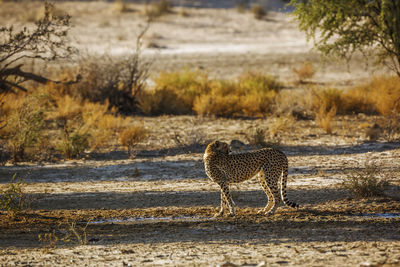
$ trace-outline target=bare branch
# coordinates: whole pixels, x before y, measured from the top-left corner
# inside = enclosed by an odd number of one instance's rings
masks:
[[[13,88],[24,91],[27,89],[19,84],[30,80],[44,84],[48,82],[56,83],[66,83],[60,81],[55,81],[42,76],[42,75],[24,71],[20,69],[26,59],[38,59],[44,61],[49,61],[61,58],[66,58],[76,51],[75,49],[67,44],[66,38],[70,25],[70,15],[55,16],[53,11],[55,6],[45,1],[44,8],[45,10],[44,17],[36,22],[34,28],[29,31],[26,27],[19,31],[15,32],[13,26],[7,27],[0,27],[0,93],[5,92],[12,91]],[[79,77],[74,81],[65,82],[67,83],[73,83],[78,81]],[[14,82],[9,81],[9,77],[13,77]]]

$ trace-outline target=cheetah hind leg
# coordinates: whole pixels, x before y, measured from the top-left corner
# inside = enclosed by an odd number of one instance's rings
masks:
[[[267,196],[267,199],[268,201],[266,205],[263,209],[259,210],[258,213],[259,214],[263,213],[266,214],[272,209],[273,201],[274,203],[274,198],[269,187],[268,186],[265,177],[265,173],[262,169],[257,175],[259,182],[264,191]]]
[[[273,199],[273,203],[272,207],[268,210],[265,211],[265,214],[268,215],[273,215],[278,207],[279,207],[281,200],[281,198],[278,186],[278,181],[280,177],[280,174],[272,174],[271,172],[269,180],[268,178],[267,180],[267,184],[272,193]]]

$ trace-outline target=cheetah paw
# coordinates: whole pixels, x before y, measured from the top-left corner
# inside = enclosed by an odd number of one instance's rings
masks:
[[[265,213],[265,209],[261,209],[256,213],[259,214]]]
[[[213,217],[214,218],[222,217],[224,214],[223,212],[218,212],[214,214]]]

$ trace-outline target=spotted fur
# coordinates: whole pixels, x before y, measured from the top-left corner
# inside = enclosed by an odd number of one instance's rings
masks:
[[[246,153],[230,154],[230,147],[226,142],[214,141],[207,146],[203,158],[206,173],[210,179],[219,185],[221,189],[221,207],[217,216],[223,215],[227,207],[231,216],[235,214],[235,206],[230,192],[229,185],[233,183],[238,183],[252,178],[257,175],[259,181],[268,198],[268,202],[264,209],[260,211],[266,214],[273,214],[279,205],[281,200],[288,206],[295,208],[299,207],[299,205],[288,200],[286,193],[286,187],[288,171],[288,161],[286,155],[282,152],[278,150],[270,148],[266,148]]]

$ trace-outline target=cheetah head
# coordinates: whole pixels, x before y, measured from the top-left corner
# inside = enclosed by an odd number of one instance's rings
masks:
[[[205,155],[213,153],[228,154],[231,152],[230,147],[226,142],[216,141],[212,142],[207,146],[205,153]]]

